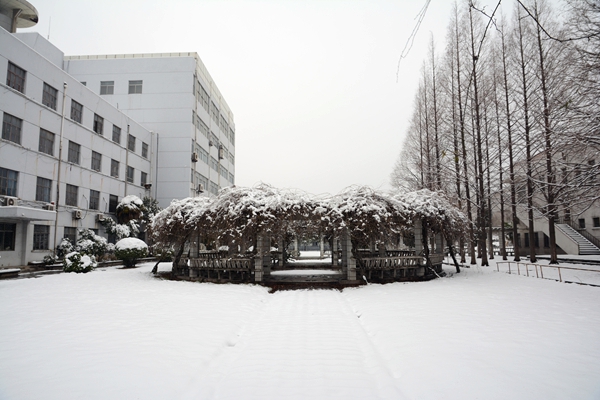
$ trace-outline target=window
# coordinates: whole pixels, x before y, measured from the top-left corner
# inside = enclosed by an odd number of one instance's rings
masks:
[[[67,184],[66,185],[66,195],[65,204],[70,206],[74,206],[76,207],[78,203],[78,187],[73,185]]]
[[[530,246],[529,233],[525,233],[524,236],[524,247],[528,248]]]
[[[215,158],[211,156],[210,159],[210,166],[213,170],[218,171],[219,164]]]
[[[43,129],[40,129],[39,146],[39,150],[40,152],[48,154],[52,156],[53,154],[55,135],[52,133]]]
[[[113,125],[112,138],[113,142],[120,144],[121,130],[121,128],[115,125]]]
[[[130,166],[127,166],[127,170],[126,177],[127,182],[132,183],[133,183],[134,179],[134,168]]]
[[[580,229],[584,229],[586,228],[585,219],[581,218],[582,219],[578,219],[578,224]]]
[[[3,168],[0,168],[0,195],[10,196],[17,197],[17,189],[18,173],[19,172]]]
[[[7,80],[6,85],[20,92],[24,93],[26,71],[15,65],[10,62],[8,64],[7,76]]]
[[[128,93],[131,94],[141,94],[142,92],[142,80],[135,80],[131,81],[130,79],[129,84],[129,89]]]
[[[44,105],[56,110],[57,104],[57,98],[58,90],[47,84],[45,82],[43,86],[43,91],[42,102]]]
[[[48,179],[37,177],[36,194],[36,201],[41,201],[49,203],[51,200],[51,192],[52,180]]]
[[[544,248],[549,248],[550,246],[550,241],[548,236],[544,233],[542,233],[543,235],[544,244]]]
[[[534,240],[534,244],[535,248],[539,248],[539,236],[538,232],[534,232],[533,236]]]
[[[211,181],[210,184],[210,192],[216,195],[218,194],[218,192],[219,188],[217,184]]]
[[[49,247],[49,226],[43,225],[34,225],[33,246],[33,250],[47,250]]]
[[[147,159],[148,157],[148,144],[144,142],[142,142],[142,157]]]
[[[204,176],[201,174],[197,174],[197,183],[202,185],[205,190],[208,190],[208,179]]]
[[[5,112],[3,117],[2,138],[10,141],[20,144],[22,125],[22,120],[11,115],[6,113]]]
[[[140,185],[144,186],[143,185],[147,184],[147,173],[143,172],[141,172],[141,176]]]
[[[202,85],[199,84],[200,96],[200,101],[203,108],[208,112],[209,110],[209,96],[207,92]]]
[[[210,110],[211,117],[215,123],[216,124],[218,125],[219,123],[219,111],[214,102],[211,101],[211,105]]]
[[[119,162],[113,159],[111,161],[111,176],[117,178],[119,177]]]
[[[229,136],[229,137],[231,144],[235,145],[235,132],[230,127]]]
[[[593,227],[595,228],[599,228],[600,226],[600,218],[598,217],[593,217]]]
[[[100,153],[93,151],[92,152],[91,165],[91,169],[97,171],[101,171],[101,163],[102,157],[101,153]]]
[[[83,86],[87,86],[87,83],[85,81],[81,81],[83,82],[80,82]]]
[[[208,152],[204,149],[202,147],[198,146],[198,150],[199,158],[206,164],[208,164]]]
[[[229,176],[229,180],[233,185],[234,181],[234,176],[230,171]]]
[[[100,86],[100,94],[103,95],[112,95],[114,92],[114,81],[101,81]]]
[[[95,190],[90,189],[90,195],[89,208],[93,210],[98,210],[100,201],[99,202],[100,196],[100,192]]]
[[[230,162],[233,166],[235,163],[235,155],[234,157],[233,153],[229,153],[230,157]]]
[[[80,164],[80,145],[74,142],[70,141],[69,140],[68,157],[68,161],[76,164]]]
[[[82,123],[83,105],[73,100],[71,100],[71,119],[79,123]]]
[[[0,251],[15,251],[16,224],[12,223],[0,223]]]
[[[129,134],[128,137],[128,149],[133,152],[135,152],[136,139],[133,135]]]
[[[116,212],[116,210],[118,203],[118,197],[115,195],[110,195],[109,200],[109,212],[114,213]]]
[[[204,136],[208,138],[208,134],[209,130],[208,126],[204,123],[200,117],[197,117],[196,123],[197,127],[201,132]]]
[[[94,132],[100,135],[103,135],[103,121],[104,121],[103,117],[100,116],[96,114],[94,114],[94,121],[93,128]]]
[[[77,240],[77,229],[74,227],[64,227],[64,232],[63,237],[64,239],[68,239],[72,244],[75,244]]]

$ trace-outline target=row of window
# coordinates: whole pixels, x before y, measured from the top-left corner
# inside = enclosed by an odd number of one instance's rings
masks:
[[[213,141],[214,145],[220,144],[220,142],[216,136],[202,120],[199,115],[196,114],[194,110],[192,110],[192,122],[199,131],[209,140]],[[227,129],[224,129],[222,125],[221,129],[225,137],[229,140],[231,144],[235,146],[235,134],[233,130],[228,127],[227,123],[225,122]]]
[[[21,140],[22,120],[11,115],[5,114],[3,122],[2,138],[21,144]],[[26,73],[27,72],[9,61],[7,75],[7,86],[24,93]],[[57,106],[58,90],[44,82],[43,88],[42,103],[46,106],[56,110]],[[76,122],[82,123],[83,117],[83,105],[71,98],[71,104],[70,119]],[[94,112],[93,131],[99,135],[103,135],[104,125],[104,118]],[[142,81],[129,81],[129,93],[141,93]],[[121,128],[113,124],[112,136],[112,140],[120,145],[121,142]],[[114,89],[114,81],[101,83],[101,91],[110,91],[110,93],[100,93],[103,94],[111,94]],[[135,152],[136,139],[132,134],[128,134],[128,150]],[[142,142],[142,157],[148,158],[148,145]]]
[[[0,222],[0,251],[15,251],[15,243],[17,227],[17,223],[4,223]],[[50,246],[50,226],[46,225],[34,225],[33,234],[33,243],[32,250],[48,250]],[[77,238],[77,227],[64,227],[63,234],[63,238],[68,239],[73,243],[75,243]],[[93,229],[94,233],[98,234],[98,230]]]
[[[4,168],[0,168],[0,195],[17,197],[17,193],[19,172]],[[45,178],[37,177],[35,200],[48,203],[52,201],[52,180]],[[66,184],[65,201],[65,205],[70,206],[78,207],[79,187],[71,184]],[[100,192],[90,188],[89,197],[89,201],[88,208],[94,210],[99,210],[99,200]],[[134,169],[128,166],[127,175],[127,180],[133,184]],[[147,173],[141,171],[140,180],[140,184],[144,186],[147,182]],[[116,164],[118,174],[118,161]],[[112,207],[109,201],[109,209]]]
[[[128,87],[128,94],[141,94],[142,92],[143,80],[130,80]],[[114,94],[114,81],[100,81],[100,95],[110,95]],[[81,83],[85,84],[84,82]]]

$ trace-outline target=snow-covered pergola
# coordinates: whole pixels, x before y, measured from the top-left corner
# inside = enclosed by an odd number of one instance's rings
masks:
[[[260,282],[268,278],[272,264],[283,265],[286,259],[285,251],[289,242],[299,237],[326,236],[332,245],[334,266],[340,268],[346,281],[357,281],[357,277],[376,272],[376,277],[389,280],[411,278],[418,279],[441,272],[443,237],[449,244],[465,232],[468,222],[467,218],[439,193],[423,190],[410,193],[386,193],[362,186],[351,187],[334,196],[312,196],[300,191],[275,188],[264,183],[252,188],[232,186],[224,189],[215,197],[199,197],[175,200],[152,220],[151,229],[156,245],[174,249],[173,274],[182,278],[203,280],[224,279]],[[399,237],[414,238],[412,246],[399,251]],[[338,259],[338,242],[341,255]],[[213,251],[203,251],[206,246]],[[278,249],[272,254],[273,247]]]

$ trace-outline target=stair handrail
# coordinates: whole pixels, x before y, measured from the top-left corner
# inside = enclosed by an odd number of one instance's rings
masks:
[[[565,224],[569,226],[589,241],[595,246],[599,249],[600,249],[600,240],[585,230],[585,228],[581,228],[575,225],[573,221],[569,219],[558,219],[556,223],[559,224]]]

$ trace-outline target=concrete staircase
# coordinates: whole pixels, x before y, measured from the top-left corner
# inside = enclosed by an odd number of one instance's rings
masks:
[[[566,254],[583,255],[600,255],[600,249],[574,229],[567,224],[555,224],[556,243]],[[537,210],[534,210],[534,231],[543,233],[549,236],[549,225],[547,217]],[[524,225],[528,225],[528,214],[526,205],[517,205],[517,216]]]
[[[600,249],[597,247],[568,224],[555,224],[556,228],[562,231],[576,242],[577,242],[579,249],[579,255],[600,255]]]

